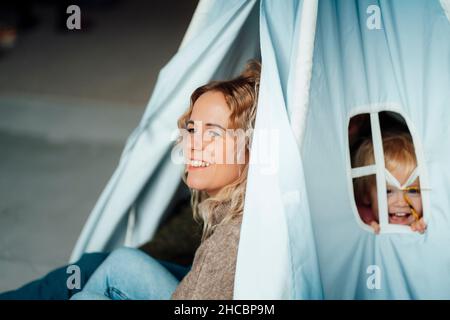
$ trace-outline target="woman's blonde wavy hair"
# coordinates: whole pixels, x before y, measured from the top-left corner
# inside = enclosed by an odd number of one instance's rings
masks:
[[[231,113],[229,123],[232,129],[242,129],[246,132],[250,132],[250,135],[246,135],[245,147],[250,149],[251,139],[251,131],[254,127],[261,68],[261,64],[255,60],[251,60],[247,64],[243,72],[237,77],[233,79],[225,81],[213,81],[196,89],[191,95],[190,106],[186,112],[178,119],[178,128],[182,129],[186,128],[186,122],[190,119],[194,104],[201,95],[210,91],[216,91],[221,92],[224,96]],[[202,241],[210,236],[218,224],[225,223],[243,214],[248,168],[248,162],[247,160],[237,180],[221,189],[215,196],[209,197],[205,192],[197,190],[191,189],[191,203],[194,219],[199,222],[203,222],[203,230]],[[224,217],[219,216],[224,208],[227,212]],[[186,171],[183,176],[183,179],[186,183]]]

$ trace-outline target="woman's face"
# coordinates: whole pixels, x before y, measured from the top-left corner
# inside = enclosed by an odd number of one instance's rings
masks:
[[[189,188],[202,191],[206,191],[210,196],[214,196],[220,189],[233,182],[239,177],[243,164],[237,164],[236,157],[236,139],[232,132],[227,130],[229,123],[229,117],[231,112],[222,93],[217,91],[208,91],[200,96],[194,104],[192,112],[189,119],[186,124],[187,134],[183,140],[183,145],[184,153],[186,158],[187,184]]]

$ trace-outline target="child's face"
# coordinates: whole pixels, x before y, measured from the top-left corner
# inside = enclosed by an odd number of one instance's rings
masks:
[[[387,183],[387,196],[389,219],[389,223],[392,224],[411,225],[415,220],[410,207],[404,197],[405,192],[419,217],[422,217],[423,210],[420,192],[416,191],[421,189],[419,179],[418,177],[410,187],[417,188],[417,190],[402,191]],[[398,166],[395,170],[389,170],[394,177],[403,185],[407,180],[409,178],[408,173],[402,166]],[[379,217],[377,191],[375,186],[373,186],[370,192],[371,208],[377,218]]]

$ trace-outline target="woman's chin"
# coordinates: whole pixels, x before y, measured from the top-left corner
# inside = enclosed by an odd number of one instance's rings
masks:
[[[208,188],[207,187],[204,182],[204,180],[198,179],[201,181],[199,181],[196,179],[190,179],[189,176],[186,182],[187,185],[190,189],[198,191],[204,191]]]

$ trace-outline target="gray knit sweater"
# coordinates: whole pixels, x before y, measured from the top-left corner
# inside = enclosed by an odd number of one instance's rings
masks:
[[[173,294],[171,299],[233,299],[233,294],[237,255],[240,233],[240,229],[242,221],[242,215],[226,223],[218,224],[212,234],[205,240],[204,240],[196,251],[191,271],[185,276]]]

